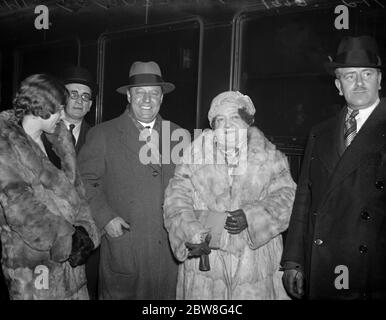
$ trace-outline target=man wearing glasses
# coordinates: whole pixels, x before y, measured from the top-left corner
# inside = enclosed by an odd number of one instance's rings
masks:
[[[70,132],[72,133],[76,154],[78,154],[85,141],[87,132],[91,128],[84,118],[89,111],[92,105],[92,97],[96,95],[97,91],[97,87],[92,76],[89,71],[81,67],[75,66],[77,67],[72,66],[63,71],[62,80],[69,93],[70,97],[65,108],[65,116],[63,120]],[[88,290],[90,299],[95,300],[97,299],[98,284],[99,252],[99,246],[92,253],[86,263],[86,273]]]
[[[63,74],[63,81],[70,95],[70,98],[65,109],[65,117],[63,120],[72,134],[76,152],[78,154],[81,147],[84,144],[87,132],[90,128],[90,125],[85,121],[84,117],[89,111],[92,105],[92,97],[96,92],[96,85],[89,71],[80,67],[68,67]]]

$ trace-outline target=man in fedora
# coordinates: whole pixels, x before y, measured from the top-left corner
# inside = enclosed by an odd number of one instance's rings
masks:
[[[337,116],[315,127],[311,131],[306,149],[281,265],[284,269],[283,282],[290,295],[297,298],[305,297],[309,299],[386,299],[386,196],[385,192],[386,176],[386,99],[378,97],[381,86],[382,65],[375,40],[368,36],[346,37],[341,41],[335,59],[327,64],[329,72],[335,76],[335,84],[339,93],[345,100],[345,106]]]
[[[157,132],[159,154],[169,152],[175,143],[170,141],[170,137],[163,135],[163,126],[170,126],[170,132],[180,127],[171,122],[163,120],[159,113],[164,94],[171,92],[174,88],[174,84],[163,81],[159,65],[154,62],[134,62],[130,68],[128,84],[117,89],[117,92],[125,95],[129,103],[123,114],[116,118],[91,128],[78,159],[80,171],[86,186],[88,198],[95,220],[103,235],[101,241],[101,254],[99,280],[99,299],[175,299],[177,275],[177,263],[172,254],[163,221],[163,207],[164,191],[174,172],[174,163],[144,163],[140,156],[140,151],[147,142],[139,138],[142,132]],[[164,148],[164,141],[170,142],[171,148]]]
[[[85,119],[86,114],[89,112],[93,102],[93,98],[97,92],[97,86],[91,73],[85,68],[78,66],[69,66],[63,71],[61,79],[68,91],[70,97],[64,111],[65,111],[63,120],[72,135],[76,153],[78,154],[85,141],[87,133],[91,127],[89,123]],[[87,285],[90,299],[95,300],[98,296],[98,279],[99,257],[99,247],[92,252],[86,263],[86,271]]]

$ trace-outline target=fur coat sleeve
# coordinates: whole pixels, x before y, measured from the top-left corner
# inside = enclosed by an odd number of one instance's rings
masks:
[[[56,131],[57,131],[51,138],[55,151],[61,159],[62,168],[67,177],[75,189],[79,198],[79,207],[74,217],[73,225],[84,227],[94,244],[95,249],[100,243],[100,235],[91,213],[90,207],[87,201],[84,184],[82,180],[77,166],[75,149],[71,142],[71,137],[69,132],[64,124],[61,122]]]
[[[165,226],[169,233],[170,244],[176,257],[179,261],[185,261],[188,255],[188,251],[185,245],[186,242],[196,242],[195,236],[208,232],[195,216],[193,198],[194,192],[194,188],[191,182],[192,171],[189,165],[177,165],[175,171],[175,175],[170,181],[165,193],[164,208],[164,218]]]
[[[251,249],[255,249],[260,247],[282,232],[286,230],[288,226],[295,194],[295,185],[290,174],[288,162],[285,156],[280,151],[275,151],[270,153],[267,160],[270,164],[270,177],[266,185],[264,186],[261,198],[245,205],[242,208],[246,215],[248,223],[248,241]]]

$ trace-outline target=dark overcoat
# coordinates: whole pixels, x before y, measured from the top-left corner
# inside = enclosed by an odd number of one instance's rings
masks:
[[[343,130],[345,114],[345,109],[336,117],[316,127],[311,131],[302,168],[282,261],[294,261],[304,266],[306,275],[306,292],[309,299],[339,299],[386,298],[386,198],[385,194],[386,174],[386,100],[382,99],[380,103],[372,113],[347,149],[343,148]]]
[[[76,154],[79,154],[81,148],[85,142],[86,138],[88,132],[91,127],[83,118],[81,125],[78,139],[76,143],[75,148]]]
[[[153,164],[141,164],[139,157],[139,153],[144,144],[139,138],[139,131],[126,110],[120,117],[93,127],[89,132],[78,157],[79,166],[86,188],[93,215],[99,228],[103,232],[105,225],[115,217],[121,217],[130,224],[131,228],[120,237],[112,238],[105,233],[101,241],[101,250],[99,282],[99,298],[104,299],[174,299],[176,287],[178,265],[172,254],[163,221],[163,209],[164,191],[174,172],[174,164],[157,165]],[[170,125],[171,131],[179,127],[168,121],[164,121],[158,116],[156,122]]]

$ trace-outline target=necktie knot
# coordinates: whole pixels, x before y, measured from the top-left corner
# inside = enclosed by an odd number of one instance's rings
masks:
[[[76,144],[76,139],[74,135],[73,131],[75,127],[75,125],[74,124],[70,124],[69,126],[69,130],[71,135],[72,142],[75,147]]]
[[[355,117],[359,114],[359,111],[357,110],[348,109],[348,112],[346,117],[345,126],[344,138],[346,147],[348,147],[351,143],[357,133],[357,125]]]
[[[359,111],[357,110],[352,110],[350,109],[348,113],[348,117],[347,121],[353,121],[355,118],[359,113]]]

